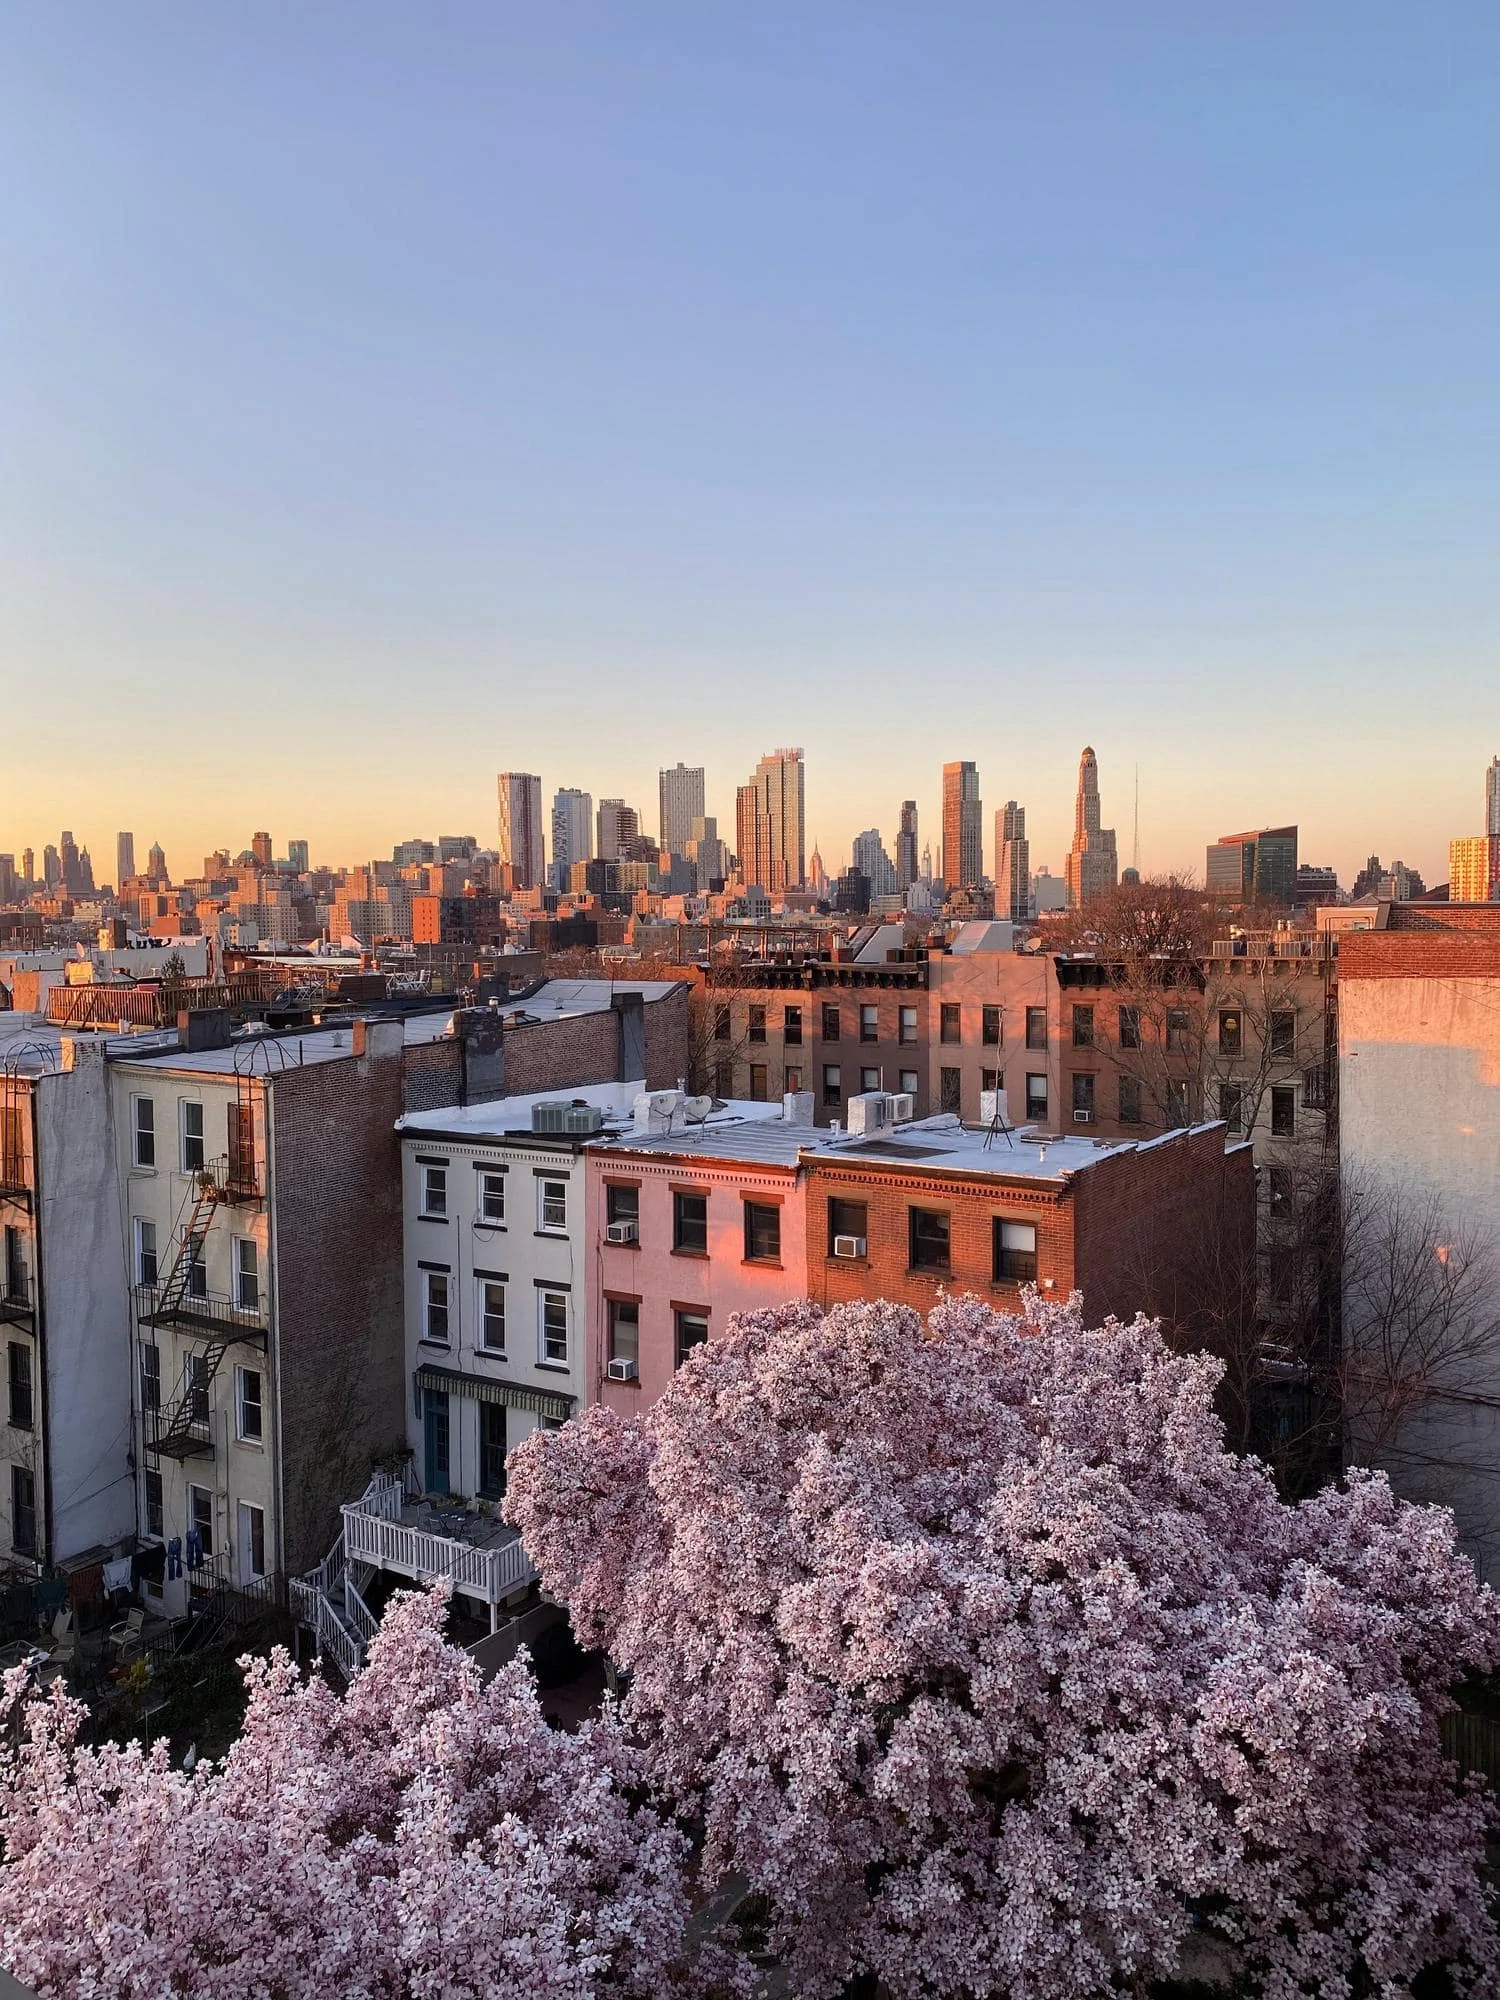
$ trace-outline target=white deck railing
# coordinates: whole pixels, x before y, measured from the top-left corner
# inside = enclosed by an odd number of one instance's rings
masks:
[[[378,1473],[359,1501],[342,1507],[345,1555],[349,1564],[367,1564],[421,1581],[445,1578],[456,1592],[494,1607],[535,1580],[536,1573],[519,1540],[492,1547],[481,1547],[400,1521],[404,1497],[401,1483]]]

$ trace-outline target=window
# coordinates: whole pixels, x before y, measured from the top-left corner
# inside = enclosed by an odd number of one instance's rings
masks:
[[[142,1410],[153,1413],[161,1408],[160,1353],[157,1343],[143,1340],[140,1345],[140,1374]]]
[[[673,1196],[673,1251],[695,1254],[707,1254],[707,1228],[708,1196],[703,1193],[676,1191]]]
[[[423,1337],[426,1341],[443,1345],[449,1345],[449,1277],[446,1272],[430,1271],[425,1274],[425,1304]]]
[[[204,1108],[201,1102],[184,1099],[180,1101],[180,1147],[181,1169],[184,1174],[200,1173],[204,1168],[206,1157],[204,1134]]]
[[[915,1097],[918,1091],[918,1073],[914,1070],[901,1070],[899,1074],[899,1087],[901,1092]]]
[[[639,1330],[640,1310],[638,1300],[612,1299],[608,1302],[609,1340],[609,1360],[614,1361],[627,1361],[639,1365]]]
[[[155,1221],[137,1217],[134,1222],[134,1241],[136,1282],[142,1286],[155,1286],[158,1278],[157,1234]]]
[[[505,1347],[505,1282],[499,1278],[480,1277],[477,1281],[477,1318],[480,1348],[492,1352],[503,1352]]]
[[[1279,1058],[1288,1058],[1294,1055],[1296,1040],[1296,1015],[1294,1010],[1277,1010],[1270,1015],[1270,1055]]]
[[[0,1187],[24,1187],[26,1168],[22,1116],[21,1110],[15,1106],[0,1107]]]
[[[879,1029],[878,1006],[871,1004],[862,1004],[859,1009],[860,1025],[860,1041],[866,1043],[879,1041]]]
[[[423,1167],[422,1198],[421,1214],[425,1217],[444,1218],[447,1214],[447,1172],[445,1166],[430,1165]]]
[[[1270,1216],[1278,1220],[1290,1218],[1294,1212],[1293,1176],[1291,1170],[1285,1167],[1271,1166],[1268,1173],[1268,1204]]]
[[[1027,1007],[1026,1012],[1026,1048],[1031,1049],[1045,1049],[1048,1043],[1047,1024],[1047,1012],[1045,1007]]]
[[[1045,1121],[1048,1115],[1048,1079],[1045,1073],[1028,1073],[1026,1077],[1026,1117],[1030,1122]]]
[[[15,1465],[12,1469],[12,1543],[14,1551],[19,1554],[34,1556],[37,1551],[37,1530],[35,1480],[31,1471]]]
[[[909,1259],[912,1270],[947,1272],[950,1268],[950,1218],[948,1212],[913,1207],[909,1211]]]
[[[263,1441],[262,1379],[259,1370],[237,1367],[236,1372],[236,1392],[237,1436],[240,1441],[258,1444]]]
[[[1096,1078],[1091,1072],[1073,1073],[1071,1081],[1072,1107],[1075,1119],[1081,1122],[1092,1120],[1095,1112],[1095,1094]]]
[[[1094,1007],[1090,1005],[1076,1005],[1072,1007],[1071,1017],[1072,1045],[1076,1048],[1091,1048],[1094,1044]]]
[[[878,1067],[862,1067],[860,1071],[860,1089],[862,1093],[880,1092],[881,1087],[881,1073]]]
[[[502,1498],[506,1489],[507,1413],[504,1405],[479,1403],[479,1492],[483,1498]]]
[[[997,1005],[987,1005],[982,1008],[982,1026],[981,1039],[983,1047],[1003,1047],[1003,1027],[1002,1008]]]
[[[1137,1005],[1121,1005],[1118,1010],[1118,1036],[1119,1046],[1123,1049],[1136,1050],[1140,1048],[1140,1011]]]
[[[721,1060],[716,1062],[714,1089],[715,1095],[722,1100],[727,1100],[733,1097],[733,1060]]]
[[[568,1293],[561,1291],[545,1290],[540,1293],[540,1359],[545,1365],[566,1366],[568,1359],[568,1332],[569,1302]]]
[[[767,1011],[765,1005],[753,1005],[749,1007],[748,1030],[748,1040],[753,1043],[764,1043],[766,1039],[766,1029]]]
[[[838,1107],[842,1102],[842,1076],[840,1067],[835,1064],[824,1064],[823,1069],[822,1100],[825,1107]]]
[[[606,1188],[606,1219],[608,1224],[633,1224],[639,1226],[639,1186],[634,1184],[609,1184]]]
[[[485,1224],[503,1225],[505,1218],[506,1175],[502,1172],[493,1170],[480,1170],[478,1177],[478,1190],[477,1219]]]
[[[1188,1047],[1190,1020],[1188,1009],[1170,1007],[1166,1013],[1166,1046],[1169,1051],[1185,1051]]]
[[[264,1577],[266,1573],[265,1520],[263,1508],[244,1502],[239,1502],[237,1512],[240,1576],[242,1582],[250,1582]]]
[[[705,1310],[678,1308],[675,1313],[676,1335],[676,1361],[679,1368],[693,1349],[705,1343],[708,1337],[708,1316]]]
[[[903,1045],[915,1045],[918,1041],[917,1008],[909,1006],[902,1006],[899,1011],[899,1042]]]
[[[842,1235],[867,1242],[867,1227],[868,1207],[865,1201],[841,1198],[830,1198],[828,1202],[828,1236],[827,1255],[835,1255],[835,1240]]]
[[[1273,1086],[1271,1092],[1271,1129],[1274,1136],[1291,1138],[1295,1136],[1295,1089],[1290,1086]]]
[[[1226,1055],[1237,1056],[1242,1053],[1242,1016],[1239,1008],[1229,1009],[1220,1009],[1218,1015],[1218,1035],[1220,1052]]]
[[[164,1503],[162,1474],[158,1471],[146,1470],[144,1477],[146,1535],[160,1540],[164,1534]]]
[[[184,1370],[184,1391],[191,1423],[201,1428],[208,1424],[210,1412],[209,1394],[211,1375],[211,1364],[208,1356],[200,1353],[189,1354]]]
[[[1034,1282],[1037,1274],[1037,1233],[1035,1225],[996,1218],[993,1225],[994,1277],[996,1282],[1017,1283]]]
[[[133,1101],[134,1164],[138,1167],[154,1168],[156,1159],[155,1138],[154,1103],[150,1097],[135,1097]]]
[[[1188,1081],[1172,1079],[1166,1083],[1167,1119],[1168,1125],[1180,1127],[1186,1126],[1191,1122]]]
[[[731,1028],[731,1009],[728,1005],[720,1004],[714,1008],[714,1039],[719,1042],[728,1042],[732,1039]]]
[[[258,1260],[258,1246],[252,1238],[234,1238],[234,1267],[235,1303],[239,1309],[249,1312],[258,1311],[260,1303]]]
[[[785,1071],[785,1090],[789,1093],[797,1093],[801,1091],[803,1073],[801,1067],[789,1065]]]
[[[831,1004],[823,1004],[821,1010],[821,1030],[824,1041],[837,1042],[840,1038],[841,1023],[839,1006]]]
[[[33,1425],[32,1355],[29,1345],[21,1342],[11,1342],[8,1347],[8,1421],[12,1428],[30,1431]]]
[[[1269,1255],[1269,1284],[1270,1298],[1273,1308],[1285,1309],[1292,1305],[1295,1291],[1295,1252],[1286,1246],[1272,1248]]]
[[[1232,1135],[1241,1134],[1243,1127],[1243,1086],[1231,1082],[1219,1084],[1219,1115]]]
[[[746,1261],[779,1262],[781,1246],[780,1237],[780,1206],[772,1204],[748,1201],[743,1203],[744,1219],[744,1256]]]
[[[1119,1122],[1123,1124],[1137,1124],[1141,1122],[1141,1106],[1142,1100],[1140,1079],[1122,1075],[1119,1079]]]
[[[802,1042],[802,1008],[789,1006],[784,1009],[783,1022],[784,1045],[791,1046],[800,1046]]]
[[[188,1490],[189,1498],[189,1528],[197,1533],[201,1543],[203,1559],[205,1564],[211,1560],[214,1554],[213,1539],[213,1497],[211,1492],[195,1485],[190,1485]]]
[[[1001,1082],[1002,1072],[994,1069],[985,1068],[980,1071],[982,1093],[994,1092],[1003,1087]]]
[[[960,1044],[962,1039],[961,1020],[962,1010],[959,1004],[943,1003],[940,1008],[940,1043],[950,1045]]]
[[[29,1303],[29,1291],[24,1237],[20,1229],[12,1225],[6,1225],[4,1237],[4,1268],[0,1275],[3,1280],[5,1299],[19,1303]]]
[[[749,1096],[751,1101],[766,1102],[768,1097],[768,1066],[763,1063],[751,1063],[749,1067]]]
[[[961,1109],[961,1071],[956,1067],[943,1067],[940,1071],[940,1084],[939,1101],[941,1111],[948,1113],[959,1113]]]
[[[207,1274],[205,1257],[206,1227],[196,1232],[187,1230],[183,1234],[182,1253],[186,1266],[186,1294],[189,1299],[202,1300],[207,1299]]]
[[[237,1189],[253,1190],[255,1185],[254,1122],[252,1109],[231,1104],[227,1109],[228,1166],[230,1182]]]
[[[565,1233],[567,1229],[567,1181],[541,1177],[538,1181],[538,1231],[548,1233]]]

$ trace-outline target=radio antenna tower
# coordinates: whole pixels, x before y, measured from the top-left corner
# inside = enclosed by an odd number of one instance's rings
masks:
[[[1132,868],[1139,873],[1139,766],[1137,762],[1134,768],[1134,813],[1132,851]]]

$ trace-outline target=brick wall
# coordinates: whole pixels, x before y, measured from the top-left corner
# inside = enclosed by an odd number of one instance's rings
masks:
[[[1389,914],[1389,931],[1375,934],[1383,936],[1392,931],[1407,933],[1440,930],[1458,930],[1500,932],[1500,904],[1392,903]],[[1349,941],[1370,934],[1359,932],[1341,932],[1340,957]]]
[[[401,1174],[395,1122],[402,1109],[401,1024],[371,1023],[369,1053],[277,1073],[267,1081],[271,1107],[270,1181],[277,1336],[276,1365],[285,1559],[293,1574],[325,1556],[337,1532],[339,1504],[358,1495],[368,1480],[372,1456],[403,1443],[405,1427]]]
[[[1349,932],[1341,935],[1339,953],[1339,978],[1341,985],[1355,979],[1461,978],[1494,979],[1500,975],[1500,906],[1495,906],[1495,916],[1490,925],[1467,930],[1457,929]]]

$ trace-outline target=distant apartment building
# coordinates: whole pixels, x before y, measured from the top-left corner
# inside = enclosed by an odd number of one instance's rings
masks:
[[[1296,897],[1298,870],[1298,827],[1290,826],[1267,828],[1222,837],[1206,850],[1206,884],[1209,892],[1221,892],[1231,897],[1290,905]]]
[[[293,875],[304,876],[309,872],[310,860],[310,851],[309,842],[304,839],[293,839],[288,842],[288,864]]]
[[[997,917],[1016,923],[1027,922],[1032,912],[1029,842],[1026,835],[1025,809],[1012,799],[995,816],[995,900]]]
[[[876,898],[890,896],[896,892],[897,876],[895,867],[885,850],[878,829],[869,829],[855,836],[852,854],[852,867],[864,877],[868,885],[869,897]]]
[[[1081,754],[1075,806],[1075,831],[1065,870],[1067,907],[1076,909],[1084,907],[1112,890],[1118,882],[1118,861],[1115,831],[1101,825],[1102,812],[1097,759],[1092,746],[1086,746]]]
[[[1449,845],[1449,899],[1457,903],[1480,903],[1500,901],[1500,836],[1485,836],[1452,839]]]
[[[593,802],[590,793],[576,788],[561,788],[554,796],[551,825],[554,886],[563,890],[568,884],[574,864],[592,859],[594,855],[594,827]]]
[[[778,749],[760,760],[750,780],[737,791],[736,834],[740,874],[744,884],[758,886],[773,897],[804,886],[806,879],[805,840],[805,768],[801,749]]]
[[[903,894],[919,880],[918,823],[918,810],[915,800],[905,800],[900,809],[895,855],[896,889]]]
[[[729,855],[726,845],[718,836],[716,818],[710,816],[695,818],[691,824],[685,855],[694,870],[694,888],[699,895],[708,894],[716,884],[722,884],[729,875]]]
[[[659,771],[659,846],[663,852],[686,856],[688,842],[693,838],[693,823],[705,817],[705,770],[701,767],[687,767],[679,762],[677,766]]]
[[[135,875],[135,853],[133,832],[118,832],[117,837],[116,884],[117,889]]]
[[[983,838],[982,805],[977,768],[971,760],[944,764],[942,776],[942,876],[950,891],[976,887],[983,879]]]
[[[498,775],[498,852],[500,868],[509,870],[510,886],[522,889],[539,889],[545,881],[545,845],[540,778],[532,774],[507,772]]]
[[[1500,756],[1495,756],[1485,771],[1485,833],[1490,838],[1500,840]]]
[[[639,837],[639,814],[622,799],[605,799],[600,802],[597,815],[596,858],[603,862],[615,862],[628,858],[626,848]]]

